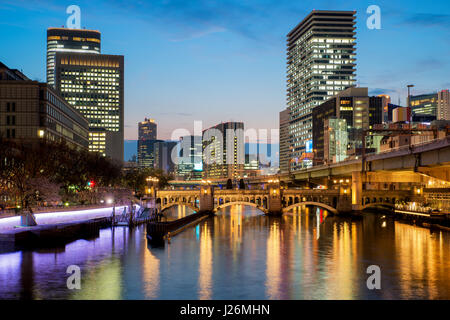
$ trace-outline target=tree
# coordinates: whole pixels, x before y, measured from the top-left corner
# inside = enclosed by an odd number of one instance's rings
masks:
[[[244,190],[245,190],[245,184],[243,179],[240,179],[239,185],[239,189]]]

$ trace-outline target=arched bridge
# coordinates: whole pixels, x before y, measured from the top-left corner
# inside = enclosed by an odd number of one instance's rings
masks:
[[[346,206],[351,208],[351,200],[349,195],[341,194],[339,190],[287,189],[283,190],[278,187],[270,187],[266,189],[244,190],[234,190],[216,189],[211,186],[203,186],[199,189],[195,190],[158,190],[156,202],[160,205],[161,211],[176,205],[186,205],[196,211],[217,211],[227,206],[239,204],[252,206],[257,208],[267,214],[279,214],[289,211],[296,207],[308,205],[318,206],[331,212],[336,213]]]

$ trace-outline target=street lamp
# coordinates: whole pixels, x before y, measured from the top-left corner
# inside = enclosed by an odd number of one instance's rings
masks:
[[[410,100],[410,89],[414,87],[414,85],[410,84],[411,85],[407,85],[408,91],[408,102],[407,106],[410,108],[411,107]]]

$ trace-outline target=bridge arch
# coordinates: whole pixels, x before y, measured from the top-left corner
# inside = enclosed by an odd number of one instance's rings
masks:
[[[241,201],[237,201],[235,202],[228,202],[221,205],[218,205],[214,210],[214,212],[216,212],[223,208],[228,207],[234,205],[245,205],[257,208],[258,209],[262,212],[264,213],[268,213],[267,209],[263,208],[263,207],[251,202]]]
[[[165,210],[175,206],[184,206],[188,207],[194,211],[196,212],[200,209],[197,206],[193,205],[190,203],[184,202],[186,203],[180,202],[173,202],[161,207],[161,212],[165,211]]]
[[[285,208],[283,208],[283,213],[286,212],[287,212],[297,207],[310,205],[311,206],[315,206],[320,207],[329,211],[335,214],[338,214],[338,211],[334,208],[326,204],[318,202],[310,201],[304,201],[306,202],[301,202],[294,204],[291,205]]]

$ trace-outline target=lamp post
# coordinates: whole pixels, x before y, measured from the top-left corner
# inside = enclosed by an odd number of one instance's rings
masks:
[[[145,180],[151,185],[150,193],[151,197],[151,200],[152,198],[156,207],[156,190],[155,183],[158,183],[159,181],[160,180],[156,177],[149,177]]]
[[[414,87],[414,85],[410,84],[411,85],[407,85],[408,91],[408,101],[407,105],[410,109],[411,106],[410,99],[411,96],[410,93],[410,89]]]

